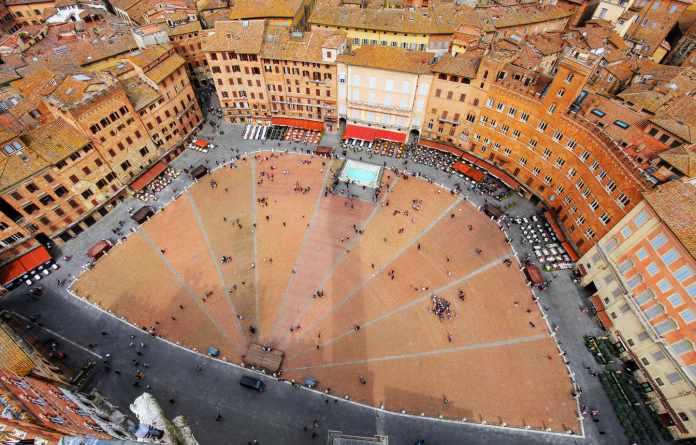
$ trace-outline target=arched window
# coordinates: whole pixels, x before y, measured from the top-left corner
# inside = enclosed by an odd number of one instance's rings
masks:
[[[8,145],[4,145],[3,147],[4,151],[8,154],[12,154],[14,152],[13,148]]]
[[[450,76],[449,81],[456,82],[458,81],[458,77],[456,76]]]
[[[461,81],[461,83],[466,84],[470,84],[470,79],[466,78],[462,78]]]
[[[447,76],[446,75],[441,73],[440,75],[439,73],[438,79],[443,80],[447,80]]]
[[[16,150],[22,150],[23,148],[23,146],[18,141],[14,141],[13,140],[12,145]]]

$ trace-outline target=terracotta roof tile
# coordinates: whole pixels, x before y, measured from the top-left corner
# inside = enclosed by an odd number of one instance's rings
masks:
[[[469,24],[483,28],[483,18],[490,20],[485,14],[468,7],[458,7],[453,4],[439,4],[432,7],[424,14],[423,10],[383,9],[379,10],[337,6],[329,2],[324,2],[319,4],[309,18],[309,25],[322,25],[394,32],[426,34],[452,34],[460,24]]]
[[[164,80],[185,63],[185,59],[177,54],[171,45],[158,45],[149,47],[139,54],[131,57],[127,60],[143,69],[145,75],[154,82],[158,84]]]
[[[321,30],[303,33],[301,37],[295,37],[291,36],[291,28],[284,26],[275,26],[267,28],[262,50],[261,57],[269,59],[284,60],[291,60],[321,63],[323,62],[322,47],[337,47],[335,36],[339,42],[345,39],[346,33],[341,31]]]
[[[432,72],[441,73],[459,76],[472,79],[476,77],[477,71],[483,56],[484,50],[472,50],[465,53],[461,53],[454,56],[448,53],[444,54],[437,63],[432,66]]]
[[[281,17],[282,18],[293,19],[303,7],[304,0],[265,0],[261,1],[255,0],[235,0],[229,8],[230,12],[229,19],[234,20]]]
[[[355,50],[349,55],[338,55],[338,62],[344,63],[348,65],[361,66],[370,68],[418,74],[430,72],[430,65],[435,55],[432,53],[416,51],[410,51],[402,48],[377,45],[365,45]]]
[[[247,21],[249,22],[235,21],[221,21],[215,22],[215,32],[207,37],[203,49],[205,51],[233,51],[238,53],[255,54],[260,54],[263,44],[263,40],[265,21],[261,20]],[[248,26],[243,26],[245,22]]]
[[[138,77],[139,76],[134,76],[121,82],[123,88],[130,101],[133,105],[136,111],[140,111],[154,101],[161,97],[160,93]]]
[[[693,146],[688,148],[684,147],[678,147],[667,150],[659,154],[660,158],[678,170],[684,175],[690,177],[696,176],[696,154],[693,150]]]
[[[691,183],[684,180],[674,180],[657,187],[651,191],[642,193],[647,202],[692,256],[696,258],[696,205],[696,187]]]
[[[90,140],[84,136],[62,119],[58,119],[31,131],[20,137],[25,144],[35,153],[50,164],[54,164],[89,144]]]
[[[650,119],[651,122],[669,131],[684,140],[690,143],[696,143],[696,99],[684,94],[675,98],[669,102],[659,110],[655,117]]]

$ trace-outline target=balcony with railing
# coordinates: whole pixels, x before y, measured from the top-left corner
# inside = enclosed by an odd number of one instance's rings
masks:
[[[408,114],[412,111],[411,109],[378,104],[361,102],[362,101],[347,100],[347,103],[351,105],[355,105],[359,106],[363,108],[369,108],[382,110],[386,110],[397,113]]]

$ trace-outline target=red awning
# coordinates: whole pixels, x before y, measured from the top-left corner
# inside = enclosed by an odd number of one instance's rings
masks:
[[[568,253],[568,254],[571,258],[573,262],[577,262],[580,259],[574,249],[568,241],[564,241],[562,245]],[[581,269],[582,274],[585,275],[586,273],[584,267],[581,263],[579,266]]]
[[[422,146],[431,148],[443,151],[452,153],[458,156],[462,156],[463,150],[453,146],[439,142],[425,139],[420,139],[419,144]]]
[[[322,131],[323,127],[323,122],[307,120],[305,120],[305,128],[312,131]]]
[[[346,129],[342,138],[345,139],[357,139],[370,142],[375,140],[376,130],[372,128],[356,126],[352,125],[347,125]]]
[[[167,165],[161,162],[158,162],[142,175],[131,183],[130,187],[137,191],[142,189],[154,179],[162,173],[167,167]]]
[[[556,220],[554,213],[549,210],[544,211],[544,215],[551,226],[559,241],[562,243],[566,242],[566,238]]]
[[[605,311],[598,311],[597,316],[604,327],[608,329],[614,326],[612,321],[611,320],[611,319]]]
[[[0,282],[5,285],[38,267],[51,259],[50,255],[43,246],[41,246],[7,264],[0,269]]]
[[[472,168],[466,164],[465,164],[461,162],[457,162],[451,166],[453,169],[458,171],[463,174],[468,175],[470,171]]]
[[[27,271],[30,271],[51,260],[51,256],[43,246],[41,246],[29,252],[18,259]]]
[[[492,167],[489,169],[489,173],[490,173],[497,178],[513,190],[519,188],[520,184],[509,175],[500,169],[496,167]]]
[[[479,182],[485,178],[485,173],[484,173],[480,171],[475,168],[471,168],[469,174],[468,172],[468,176],[472,178],[475,182]]]
[[[391,141],[400,143],[404,143],[406,140],[406,134],[403,134],[395,132],[384,130],[376,130],[375,137],[377,139]]]
[[[202,148],[207,148],[209,144],[208,142],[202,139],[198,139],[193,143],[196,145]]]
[[[601,299],[599,295],[593,295],[590,299],[594,307],[597,311],[602,311],[606,310],[606,308],[601,300]]]
[[[27,271],[18,260],[14,260],[4,266],[0,270],[0,282],[5,285],[24,275]]]
[[[476,165],[479,160],[475,157],[465,152],[463,152],[462,155],[463,158],[470,162],[474,165]]]
[[[323,123],[316,121],[283,117],[273,117],[271,121],[271,125],[277,125],[298,128],[306,129],[314,131],[321,131],[323,128]]]

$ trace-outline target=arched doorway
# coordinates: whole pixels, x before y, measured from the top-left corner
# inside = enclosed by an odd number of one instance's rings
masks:
[[[410,144],[414,144],[418,142],[420,134],[419,130],[415,129],[411,129],[408,136],[408,143]]]
[[[345,118],[339,118],[339,126],[338,131],[341,135],[345,132],[347,124],[347,122]]]

